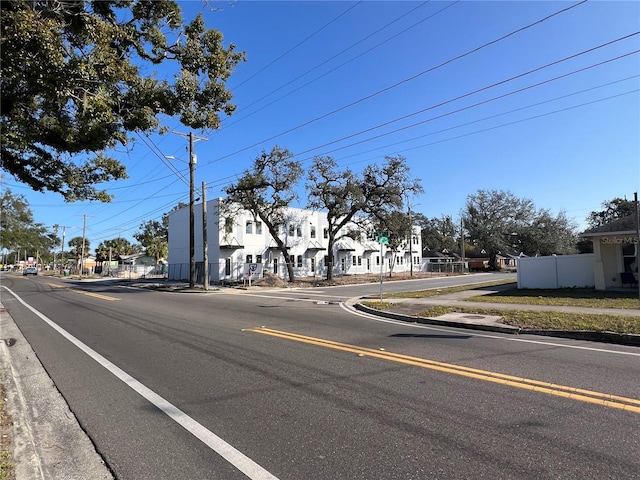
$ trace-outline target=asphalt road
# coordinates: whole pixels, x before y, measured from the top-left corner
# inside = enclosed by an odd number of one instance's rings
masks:
[[[640,478],[640,352],[638,348],[556,339],[502,335],[385,321],[345,310],[340,302],[350,296],[379,293],[379,285],[332,287],[327,289],[195,294],[159,292],[49,278],[4,276],[2,301],[115,476],[121,479],[219,479],[252,478],[309,479],[606,478],[625,479]],[[409,290],[399,282],[388,282],[383,288]],[[415,280],[410,288],[425,288]]]

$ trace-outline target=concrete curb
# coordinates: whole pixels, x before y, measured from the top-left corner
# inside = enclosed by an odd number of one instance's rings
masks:
[[[479,323],[465,323],[446,320],[440,320],[435,318],[419,317],[369,308],[356,302],[351,305],[354,309],[370,314],[386,318],[415,323],[427,324],[483,331],[487,331],[512,334],[525,334],[556,337],[616,344],[632,346],[640,346],[640,335],[630,334],[621,334],[613,332],[585,331],[555,330],[529,329],[522,329],[518,327],[485,324]]]
[[[2,339],[0,347],[0,367],[2,371],[2,381],[5,388],[7,412],[12,419],[13,460],[17,479],[50,480],[66,479],[81,480],[113,480],[113,476],[64,400],[12,318],[0,303],[0,328]]]

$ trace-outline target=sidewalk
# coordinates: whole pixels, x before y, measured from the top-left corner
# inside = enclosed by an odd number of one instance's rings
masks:
[[[377,301],[380,297],[372,296],[351,299],[346,302],[347,306],[378,316],[410,322],[515,334],[532,334],[613,343],[636,346],[640,346],[640,335],[628,335],[609,332],[536,329],[525,329],[500,323],[500,317],[496,316],[455,312],[437,317],[430,318],[418,316],[418,313],[427,309],[431,306],[443,306],[455,308],[473,308],[503,311],[509,310],[530,311],[552,311],[573,313],[589,315],[615,315],[635,317],[640,318],[640,309],[622,309],[543,305],[494,303],[484,302],[470,302],[465,299],[496,292],[498,289],[487,289],[480,290],[469,290],[448,294],[439,295],[435,297],[413,298],[390,298],[386,300],[394,305],[384,310],[378,310],[366,307],[359,302],[364,300]]]
[[[112,480],[113,476],[73,414],[10,315],[0,302],[0,380],[4,388],[5,408],[10,418],[10,432],[3,431],[3,435],[10,435],[16,480],[55,480],[59,479],[88,480]]]

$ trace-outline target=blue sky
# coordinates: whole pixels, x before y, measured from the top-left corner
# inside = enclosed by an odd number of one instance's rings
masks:
[[[431,218],[449,215],[457,220],[468,196],[480,189],[506,190],[556,214],[562,210],[583,229],[586,215],[617,196],[632,199],[640,184],[640,53],[640,2],[471,1],[253,2],[240,0],[225,2],[181,2],[185,21],[202,11],[207,27],[220,29],[229,43],[246,52],[247,62],[240,65],[228,83],[238,107],[234,116],[224,119],[220,131],[193,133],[208,139],[194,144],[197,156],[196,185],[208,182],[207,198],[223,196],[223,188],[252,164],[255,157],[276,145],[289,149],[308,167],[314,155],[332,155],[340,165],[358,171],[368,164],[381,162],[385,155],[404,155],[414,177],[421,178],[425,193],[411,199],[412,209]],[[38,223],[67,225],[67,239],[82,233],[84,215],[92,251],[103,240],[123,236],[130,239],[143,221],[158,219],[180,201],[188,202],[188,184],[160,160],[162,155],[188,159],[186,138],[171,133],[137,142],[116,155],[128,168],[129,179],[104,185],[115,197],[112,203],[84,202],[65,204],[57,193],[36,193],[7,176],[2,186],[26,197]],[[189,132],[174,119],[165,119],[165,124],[179,132]],[[188,180],[188,165],[174,160],[174,164]],[[301,184],[299,206],[304,207],[307,198]]]

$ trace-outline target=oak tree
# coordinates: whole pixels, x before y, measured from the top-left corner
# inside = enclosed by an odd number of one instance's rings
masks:
[[[255,219],[263,222],[283,257],[287,267],[289,281],[293,282],[295,278],[293,267],[293,261],[287,247],[286,241],[281,235],[287,223],[287,209],[298,197],[295,188],[303,173],[300,162],[293,160],[293,154],[286,149],[276,146],[269,152],[263,151],[261,155],[256,158],[251,169],[246,170],[240,178],[225,189],[227,200],[225,214],[232,218],[237,215],[237,208],[250,212]]]
[[[219,128],[221,114],[230,115],[236,109],[225,83],[238,63],[244,60],[244,53],[237,52],[234,45],[224,46],[222,32],[206,28],[201,14],[188,24],[183,24],[178,1],[106,0],[83,1],[43,0],[39,1],[15,0],[0,2],[0,55],[1,77],[0,85],[2,129],[0,143],[2,161],[0,167],[35,190],[59,192],[67,201],[88,200],[110,201],[111,195],[95,186],[102,182],[126,178],[126,167],[110,154],[116,147],[129,145],[132,133],[164,132],[160,118],[178,116],[183,125],[199,130]]]
[[[333,248],[340,235],[341,230],[351,222],[358,221],[359,217],[365,219],[365,226],[372,221],[381,220],[392,211],[401,209],[403,204],[403,195],[423,192],[419,179],[411,178],[404,156],[386,156],[382,165],[372,164],[366,166],[361,174],[357,174],[347,168],[341,170],[334,159],[328,156],[319,156],[314,159],[308,174],[307,190],[309,194],[307,207],[316,210],[323,210],[327,212],[328,231],[327,258],[327,279],[331,280],[333,276],[334,255]]]

